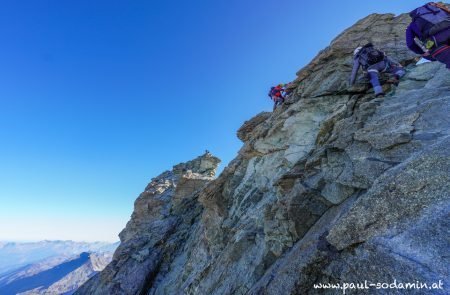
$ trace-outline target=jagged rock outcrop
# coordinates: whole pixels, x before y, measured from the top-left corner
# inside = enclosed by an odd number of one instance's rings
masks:
[[[366,280],[373,283],[390,283],[394,281],[435,283],[441,280],[446,287],[450,285],[449,269],[450,161],[450,119],[450,76],[448,70],[438,63],[412,64],[414,57],[406,48],[403,36],[409,18],[405,15],[395,16],[374,14],[360,21],[340,35],[307,66],[299,72],[293,93],[284,105],[271,114],[262,113],[245,123],[237,135],[245,143],[238,155],[215,180],[207,182],[204,188],[180,193],[173,200],[179,204],[177,211],[171,211],[175,187],[174,182],[153,183],[150,187],[159,191],[155,198],[147,197],[145,192],[137,201],[136,210],[125,232],[121,234],[122,243],[111,266],[79,290],[79,294],[338,294],[343,291],[313,289],[313,283],[354,283]],[[396,89],[386,84],[387,97],[375,99],[366,82],[348,90],[347,85],[353,48],[369,40],[384,49],[389,55],[407,65],[408,73]],[[396,290],[377,290],[381,294],[394,294]],[[434,290],[432,294],[448,294],[448,290]],[[410,293],[423,294],[422,289]],[[372,295],[375,290],[364,290]]]
[[[77,292],[80,294],[138,294],[155,283],[155,277],[165,270],[174,257],[182,253],[184,244],[191,233],[193,225],[197,223],[201,212],[201,207],[197,200],[199,191],[209,182],[213,180],[220,160],[207,152],[205,154],[191,161],[174,166],[172,170],[163,173],[151,181],[136,201],[133,214],[125,229],[120,234],[121,243],[116,251],[112,262],[104,271],[86,284]]]

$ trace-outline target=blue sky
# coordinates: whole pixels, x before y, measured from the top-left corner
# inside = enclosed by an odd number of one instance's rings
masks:
[[[261,111],[270,110],[272,106],[266,92],[272,84],[294,80],[296,71],[306,64],[339,33],[362,17],[375,12],[406,12],[420,5],[422,1],[278,1],[212,0],[190,1],[126,1],[102,0],[90,1],[24,0],[4,2],[0,13],[0,164],[0,240],[74,239],[79,240],[115,240],[131,214],[134,201],[150,179],[180,162],[192,159],[207,149],[227,163],[234,158],[241,144],[234,134],[243,122]]]

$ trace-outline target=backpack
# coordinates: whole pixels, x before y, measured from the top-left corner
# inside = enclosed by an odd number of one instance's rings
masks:
[[[279,86],[275,86],[277,87],[272,87],[269,93],[269,96],[272,97],[272,96],[281,97],[282,95],[283,88]]]
[[[358,54],[359,61],[362,66],[366,68],[369,66],[376,64],[384,60],[385,58],[385,54],[381,51],[373,47],[374,46],[370,43],[368,44],[362,48]]]
[[[436,3],[430,2],[410,12],[410,15],[414,23],[416,24],[420,31],[422,36],[422,40],[427,39],[432,36],[450,27],[450,14],[449,10],[445,7]]]
[[[274,94],[272,94],[275,88],[276,87],[271,87],[271,89],[269,91],[268,95],[271,99],[272,97],[272,95]]]

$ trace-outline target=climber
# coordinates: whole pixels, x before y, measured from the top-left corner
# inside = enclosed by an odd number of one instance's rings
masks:
[[[447,65],[445,66],[450,69],[450,48],[449,44],[450,38],[450,10],[446,7],[438,3],[431,2],[416,9],[410,13],[412,20],[406,31],[406,40],[408,48],[412,51],[421,55],[426,59],[433,61],[436,60]]]
[[[278,84],[277,86],[271,87],[270,91],[269,91],[268,95],[274,102],[273,110],[275,110],[277,107],[278,106],[283,104],[284,102],[284,96],[283,94],[285,90],[284,88],[284,84]]]
[[[375,48],[371,42],[362,47],[358,47],[354,50],[353,63],[353,68],[350,80],[350,86],[354,85],[359,68],[362,67],[367,73],[375,92],[376,97],[385,96],[379,80],[379,73],[387,73],[392,74],[395,76],[387,82],[398,85],[400,78],[405,75],[405,71],[401,65],[390,58],[381,51]]]

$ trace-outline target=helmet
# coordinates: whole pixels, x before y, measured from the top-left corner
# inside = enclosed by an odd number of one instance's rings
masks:
[[[354,50],[353,55],[355,56],[361,51],[362,47],[360,46],[358,47]]]
[[[285,85],[282,83],[281,83],[277,86],[282,87]]]

